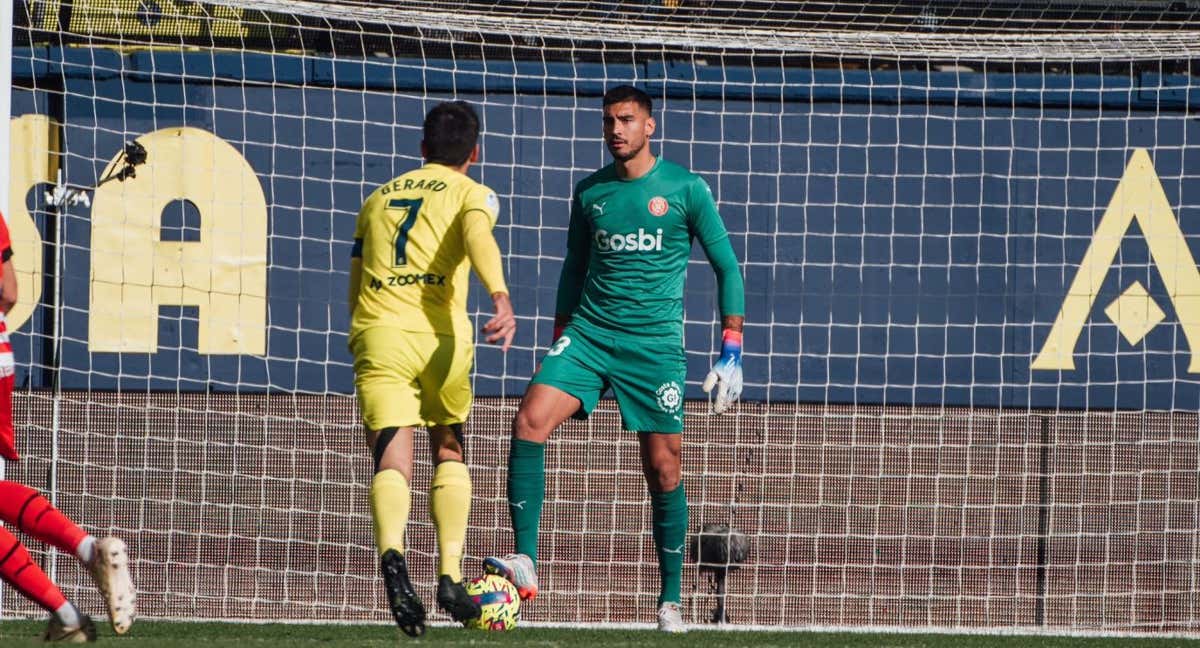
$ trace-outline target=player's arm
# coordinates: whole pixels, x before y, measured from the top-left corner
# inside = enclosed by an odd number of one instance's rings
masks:
[[[0,311],[7,315],[18,301],[18,281],[12,260],[13,252],[7,228],[0,215],[0,264],[2,264],[2,277],[0,277]]]
[[[1,214],[0,217],[0,264],[3,274],[0,278],[0,310],[6,315],[18,301],[18,281],[12,261],[13,252],[8,227]]]
[[[469,209],[462,215],[464,248],[475,272],[492,298],[494,305],[494,316],[482,327],[489,343],[502,342],[502,351],[508,351],[515,334],[516,322],[504,277],[500,250],[492,231],[493,221],[488,213],[480,209]]]
[[[4,251],[4,260],[2,266],[3,275],[0,279],[0,309],[5,315],[14,307],[18,299],[18,281],[16,275],[14,266],[11,260],[11,249]]]
[[[348,295],[347,299],[349,312],[352,318],[357,307],[361,285],[363,240],[365,231],[365,221],[371,205],[371,198],[364,202],[357,217],[356,226],[350,261]]]
[[[352,317],[358,302],[361,280],[362,269],[361,248],[361,240],[356,238],[354,250],[360,254],[351,258],[349,274],[348,301],[349,312]]]
[[[715,413],[722,413],[739,399],[742,389],[742,334],[744,323],[744,284],[736,255],[707,185],[700,181],[692,188],[692,228],[715,272],[718,286],[718,300],[722,322],[722,340],[721,355],[706,377],[702,387],[706,393],[717,387],[717,393],[713,408]]]
[[[567,248],[558,284],[553,335],[554,340],[558,339],[569,322],[573,313],[580,301],[586,277],[590,254],[588,224],[580,206],[579,194],[575,194],[572,199],[568,231]]]

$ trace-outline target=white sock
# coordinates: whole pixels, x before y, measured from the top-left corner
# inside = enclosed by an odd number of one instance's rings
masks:
[[[87,535],[79,544],[76,549],[76,557],[85,565],[89,565],[95,557],[95,551],[96,539],[92,535]]]
[[[78,609],[68,601],[54,611],[56,616],[65,628],[76,628],[80,626],[82,622]]]

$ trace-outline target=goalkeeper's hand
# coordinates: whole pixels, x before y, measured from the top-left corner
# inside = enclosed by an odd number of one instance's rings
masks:
[[[704,393],[710,393],[715,386],[717,388],[715,400],[712,407],[714,413],[721,414],[740,398],[743,386],[743,377],[741,353],[742,347],[742,332],[726,329],[723,334],[721,355],[705,378],[702,386]]]

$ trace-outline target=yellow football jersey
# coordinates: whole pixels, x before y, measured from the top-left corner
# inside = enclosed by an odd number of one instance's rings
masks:
[[[464,244],[462,216],[471,211],[483,212],[494,227],[498,217],[499,203],[494,191],[465,175],[440,164],[429,163],[380,186],[365,201],[357,217],[354,254],[363,260],[358,302],[352,317],[350,337],[369,327],[385,326],[412,331],[471,337],[473,333],[466,309],[470,265]]]

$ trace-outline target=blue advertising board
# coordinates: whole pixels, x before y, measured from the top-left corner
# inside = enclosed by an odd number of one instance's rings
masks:
[[[327,61],[283,55],[50,49],[17,50],[13,115],[53,115],[62,121],[62,167],[69,183],[91,186],[128,140],[184,126],[229,146],[245,161],[265,200],[263,346],[201,353],[205,314],[193,304],[160,304],[154,351],[110,350],[96,336],[122,326],[119,318],[97,326],[95,244],[119,227],[78,205],[58,219],[29,191],[31,214],[44,234],[51,219],[62,224],[61,383],[67,388],[352,392],[351,360],[345,345],[347,269],[356,210],[371,189],[419,163],[420,120],[437,101],[454,97],[475,103],[484,119],[483,163],[471,172],[500,195],[503,209],[497,230],[520,322],[515,350],[505,354],[481,345],[477,354],[477,394],[519,396],[548,342],[572,185],[608,161],[600,137],[599,96],[606,82],[635,81],[658,99],[659,152],[705,176],[717,199],[746,276],[746,399],[997,407],[1197,409],[1200,405],[1200,371],[1190,327],[1200,316],[1190,293],[1200,233],[1200,121],[1189,117],[1200,96],[1187,77],[886,72],[676,65],[580,66],[464,61]],[[684,308],[690,397],[695,397],[719,336],[714,277],[698,253],[689,269]],[[21,382],[46,387],[50,322],[42,306],[16,336]],[[183,200],[163,211],[159,240],[197,243],[206,214]],[[176,185],[210,169],[202,161],[179,159]],[[102,197],[119,219],[132,200],[118,188]],[[475,285],[470,304],[482,324],[489,304]]]

